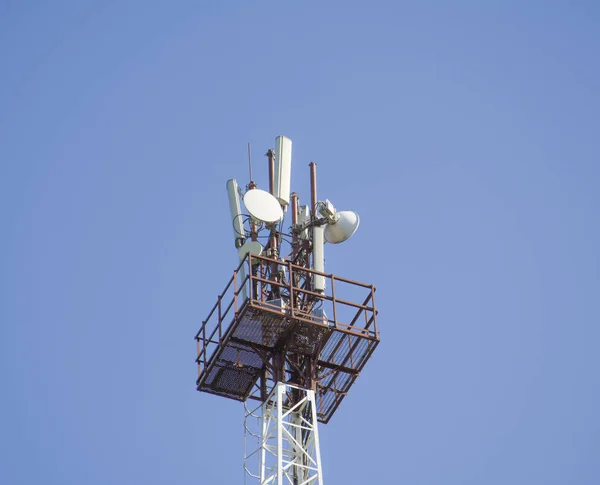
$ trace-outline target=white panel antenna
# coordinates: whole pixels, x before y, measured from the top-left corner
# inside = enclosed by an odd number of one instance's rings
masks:
[[[315,226],[313,229],[313,269],[320,272],[324,272],[324,245],[325,243],[324,236],[325,226]],[[313,291],[325,291],[325,276],[313,274]]]
[[[285,207],[289,204],[290,200],[291,170],[292,140],[285,136],[278,136],[275,140],[274,190],[275,196],[281,205]]]
[[[307,205],[303,205],[298,207],[298,218],[297,220],[300,225],[307,227],[311,219],[310,214],[310,207]],[[308,229],[304,229],[300,234],[300,239],[305,240],[309,237],[308,233]]]
[[[233,229],[236,248],[241,247],[244,242],[245,237],[241,210],[239,197],[238,196],[238,185],[236,179],[229,179],[226,185],[228,193],[231,222]]]

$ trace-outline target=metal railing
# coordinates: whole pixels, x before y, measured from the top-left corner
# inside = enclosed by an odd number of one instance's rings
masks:
[[[236,269],[197,333],[195,337],[197,341],[197,349],[198,379],[206,370],[215,351],[224,341],[237,316],[249,306],[253,308],[280,312],[285,311],[289,318],[318,325],[326,325],[346,334],[368,339],[379,340],[376,317],[377,313],[375,306],[375,286],[366,284],[296,265],[289,261],[281,261],[261,256],[247,254]],[[311,286],[315,275],[323,276],[326,283],[324,292],[314,291]]]

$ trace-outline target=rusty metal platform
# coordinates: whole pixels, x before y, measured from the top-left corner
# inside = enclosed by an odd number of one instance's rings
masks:
[[[270,365],[277,351],[301,360],[305,355],[316,360],[316,388],[318,419],[322,422],[328,422],[379,343],[374,300],[375,287],[325,274],[328,281],[328,292],[316,293],[298,285],[298,281],[307,281],[315,271],[284,262],[289,282],[278,283],[281,288],[277,299],[267,299],[265,287],[274,283],[249,270],[261,264],[283,264],[266,258],[249,255],[234,274],[196,336],[198,373],[197,390],[241,401],[248,399],[260,399],[275,385]],[[338,298],[343,286],[349,287],[352,295],[363,290],[359,302]]]

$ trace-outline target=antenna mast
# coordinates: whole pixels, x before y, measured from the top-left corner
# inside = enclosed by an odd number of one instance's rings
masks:
[[[245,227],[241,223],[243,217],[239,204],[237,182],[233,179],[228,182],[230,209],[239,257],[239,265],[196,335],[198,375],[197,390],[245,402],[246,413],[245,426],[247,434],[256,438],[253,448],[246,447],[244,470],[261,485],[323,485],[318,425],[329,421],[379,343],[373,286],[325,273],[323,251],[325,242],[336,244],[349,238],[359,226],[358,214],[350,211],[337,211],[329,201],[317,201],[316,163],[310,163],[311,206],[300,206],[298,195],[290,192],[291,158],[291,139],[281,136],[276,138],[276,148],[267,152],[269,167],[269,192],[259,190],[253,182],[249,143],[248,150],[251,183],[242,198],[246,210]],[[291,234],[281,234],[282,221],[289,205],[291,212]],[[264,248],[256,238],[261,230],[268,230],[268,242]],[[289,256],[283,257],[282,246],[287,236],[291,236]],[[360,292],[360,297],[350,300],[335,295],[356,295]],[[253,409],[248,410],[250,401],[257,401]]]

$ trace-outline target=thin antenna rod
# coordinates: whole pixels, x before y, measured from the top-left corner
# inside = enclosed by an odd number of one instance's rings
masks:
[[[316,163],[312,161],[309,165],[310,169],[310,177],[311,199],[311,211],[314,218],[317,218],[316,210],[317,212],[317,193],[316,170]]]
[[[250,182],[252,182],[253,181],[252,174],[251,152],[251,147],[249,141],[247,145],[248,153],[249,171]]]

